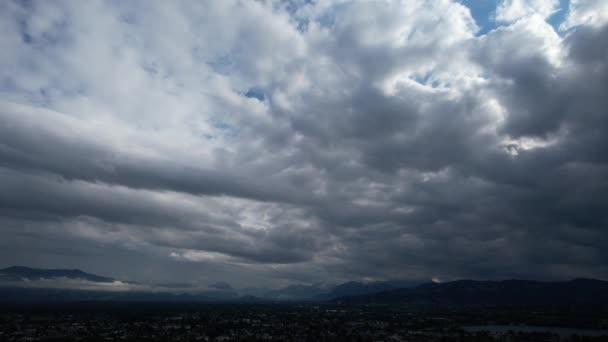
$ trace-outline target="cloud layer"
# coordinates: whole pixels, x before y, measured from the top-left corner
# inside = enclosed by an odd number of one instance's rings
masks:
[[[559,8],[559,1],[502,1],[495,10],[498,28],[481,35],[468,7],[455,1],[293,1],[130,2],[108,1],[5,2],[0,5],[0,213],[0,261],[5,264],[80,268],[125,279],[144,281],[188,281],[214,284],[221,280],[244,286],[357,279],[566,278],[579,276],[608,278],[608,215],[608,10],[604,1],[572,0],[569,8]],[[559,10],[566,11],[564,22],[555,27],[545,21]]]

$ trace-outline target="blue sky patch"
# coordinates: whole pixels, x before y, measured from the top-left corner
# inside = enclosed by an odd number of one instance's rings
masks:
[[[254,98],[262,102],[265,100],[265,95],[263,91],[261,89],[257,88],[250,88],[244,95],[249,98]]]
[[[497,0],[460,0],[461,3],[466,6],[470,9],[472,15],[480,29],[477,35],[483,35],[489,32],[497,27],[495,19],[495,12],[498,4]]]

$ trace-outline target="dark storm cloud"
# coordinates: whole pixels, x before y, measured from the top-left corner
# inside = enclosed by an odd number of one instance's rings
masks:
[[[524,277],[536,278],[608,277],[606,243],[608,188],[608,98],[608,28],[601,16],[584,23],[574,9],[566,23],[579,27],[559,33],[543,19],[553,9],[531,0],[520,12],[502,3],[504,25],[480,36],[467,8],[448,0],[435,2],[312,4],[285,7],[280,3],[217,3],[149,6],[135,15],[129,6],[115,7],[107,2],[39,4],[30,9],[10,3],[4,7],[23,23],[6,14],[0,20],[6,33],[0,42],[10,53],[1,56],[0,117],[0,234],[9,248],[1,254],[3,263],[22,259],[45,267],[50,260],[74,265],[74,255],[88,255],[86,265],[105,274],[165,282],[180,278],[212,284],[222,278],[234,285],[360,279],[489,278]],[[32,44],[52,32],[61,43]],[[175,31],[159,30],[155,22],[175,21]],[[124,265],[114,262],[119,254],[132,260]],[[307,22],[306,28],[295,28],[296,22]],[[29,42],[20,38],[24,32],[31,36]]]
[[[79,127],[75,125],[68,128],[76,130],[72,136],[65,136],[61,131],[61,126],[47,128],[45,123],[28,123],[14,117],[19,115],[23,108],[9,105],[0,108],[2,121],[0,132],[2,143],[0,150],[0,165],[18,170],[51,172],[68,180],[72,179],[121,185],[134,188],[170,190],[201,195],[229,195],[260,200],[289,201],[289,197],[299,197],[294,189],[282,184],[264,184],[261,178],[249,178],[241,172],[228,170],[221,171],[197,168],[177,164],[170,159],[142,158],[136,155],[113,150],[103,145],[104,141],[97,141],[78,133]],[[65,122],[51,122],[47,125],[61,125]]]
[[[111,230],[127,239],[133,239],[164,247],[203,249],[208,251],[225,253],[234,257],[255,261],[287,263],[306,260],[310,258],[311,249],[318,243],[308,228],[305,235],[288,226],[265,233],[257,233],[245,230],[229,216],[237,213],[226,212],[222,215],[215,212],[220,210],[217,203],[198,202],[204,209],[183,203],[171,203],[171,197],[154,199],[154,197],[124,188],[111,188],[87,183],[67,182],[56,177],[54,180],[0,169],[0,183],[4,191],[0,196],[3,218],[36,219],[60,222],[65,219],[75,221],[91,227],[98,234],[103,235],[103,230]],[[166,228],[170,226],[173,232],[165,233]]]

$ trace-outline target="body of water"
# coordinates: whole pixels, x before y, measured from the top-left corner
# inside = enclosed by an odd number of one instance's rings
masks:
[[[590,329],[563,328],[555,327],[532,326],[522,325],[476,325],[474,326],[462,326],[463,329],[468,332],[476,332],[487,331],[492,334],[503,334],[510,331],[517,332],[525,332],[530,333],[534,332],[543,333],[551,333],[559,335],[561,337],[569,337],[573,335],[586,336],[608,336],[608,330]]]

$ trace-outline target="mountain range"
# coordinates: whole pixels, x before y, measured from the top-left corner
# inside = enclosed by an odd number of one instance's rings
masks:
[[[375,293],[380,291],[400,288],[412,283],[400,281],[366,282],[349,282],[337,285],[315,284],[311,285],[295,284],[278,289],[260,288],[244,288],[236,289],[226,282],[216,282],[204,288],[197,287],[190,284],[141,284],[92,274],[76,269],[40,269],[21,266],[12,266],[0,270],[0,301],[10,300],[15,301],[73,301],[77,300],[92,301],[101,300],[174,301],[232,302],[237,301],[256,302],[313,301],[318,302],[342,297]]]
[[[85,272],[77,269],[39,269],[20,266],[11,266],[11,267],[0,269],[0,281],[37,281],[45,279],[61,278],[74,279],[80,279],[93,282],[106,283],[111,283],[115,281],[115,279],[91,274]]]
[[[578,279],[560,282],[547,282],[511,279],[513,280],[493,281],[462,280],[443,283],[430,283],[411,288],[396,289],[358,296],[343,297],[333,300],[336,302],[358,304],[395,304],[418,305],[529,305],[572,304],[594,305],[599,304],[604,305],[608,304],[608,282],[594,279]]]
[[[279,289],[250,288],[236,289],[224,282],[218,282],[205,289],[192,289],[181,291],[175,288],[127,282],[87,273],[76,269],[39,269],[17,266],[0,269],[0,302],[55,302],[78,301],[138,301],[161,302],[231,302],[252,303],[293,301],[304,302],[327,302],[335,304],[422,305],[456,306],[471,305],[536,305],[555,304],[608,305],[608,282],[594,279],[578,279],[560,282],[547,282],[527,280],[479,281],[473,280],[463,280],[441,283],[425,283],[413,287],[411,282],[396,281],[368,282],[349,282],[332,286],[320,284],[308,285],[292,285]]]

